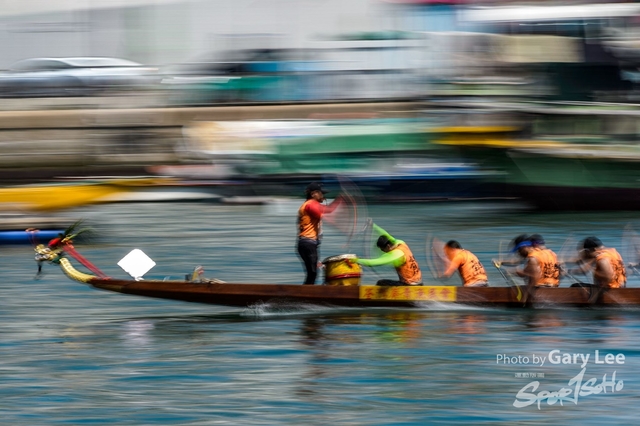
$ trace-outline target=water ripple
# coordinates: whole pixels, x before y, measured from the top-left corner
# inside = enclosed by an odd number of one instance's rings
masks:
[[[34,281],[35,264],[29,247],[3,248],[2,283],[0,290],[0,419],[10,425],[148,425],[155,424],[206,425],[343,424],[347,425],[490,424],[636,424],[634,408],[640,386],[640,309],[600,309],[574,310],[550,306],[528,311],[427,304],[411,309],[350,309],[302,304],[264,304],[242,309],[198,305],[101,292],[69,281],[54,267],[47,264],[43,278]],[[205,267],[205,275],[230,281],[299,283],[303,273],[293,250],[294,222],[290,215],[271,214],[269,208],[186,204],[92,206],[76,213],[89,216],[102,233],[99,243],[78,248],[109,275],[124,276],[115,263],[133,248],[141,248],[159,263],[150,274],[157,277],[181,277],[199,263]],[[486,261],[496,254],[498,240],[526,231],[543,233],[551,247],[560,247],[567,235],[587,229],[615,247],[621,236],[620,224],[638,222],[628,213],[556,215],[485,210],[478,216],[436,205],[402,206],[370,206],[369,211],[383,227],[415,247],[423,247],[428,230],[459,240]],[[513,403],[519,390],[535,379],[543,390],[559,390],[582,370],[579,364],[532,364],[533,355],[548,357],[551,351],[591,355],[584,378],[611,377],[613,371],[625,384],[620,391],[584,396],[572,403],[514,408]],[[329,228],[321,251],[327,255],[342,253],[344,241]],[[595,364],[595,352],[625,355],[624,364]],[[489,271],[492,282],[502,282],[496,271]],[[365,280],[377,279],[370,271],[365,271]],[[500,357],[522,362],[499,362]]]

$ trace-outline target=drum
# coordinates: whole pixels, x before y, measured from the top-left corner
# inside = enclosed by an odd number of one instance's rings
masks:
[[[324,283],[327,285],[344,286],[356,286],[360,284],[362,270],[360,264],[351,263],[347,263],[347,259],[353,259],[357,257],[352,254],[344,254],[326,258],[323,261],[325,273],[325,279]]]

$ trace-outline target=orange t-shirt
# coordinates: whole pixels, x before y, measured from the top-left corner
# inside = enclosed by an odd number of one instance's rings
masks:
[[[316,199],[308,199],[300,206],[298,213],[298,227],[299,231],[298,233],[299,237],[307,238],[317,240],[321,234],[321,226],[322,210],[317,207],[322,206]]]
[[[611,288],[624,288],[626,285],[626,273],[623,260],[619,253],[613,248],[604,248],[606,249],[599,250],[596,256],[596,262],[602,259],[606,259],[610,262],[613,272],[613,278],[608,283],[599,283],[602,287]],[[594,283],[598,283],[599,280],[594,276]]]
[[[305,201],[298,210],[298,237],[307,238],[317,240],[321,237],[322,231],[322,215],[331,213],[344,202],[340,196],[329,205],[325,205],[312,198]]]
[[[488,278],[485,269],[477,257],[469,251],[464,249],[454,249],[451,258],[450,257],[451,263],[450,268],[456,268],[460,274],[464,286],[466,286],[481,282],[487,282]]]
[[[407,245],[403,243],[399,243],[395,248],[403,252],[405,260],[403,264],[396,268],[399,277],[401,282],[414,285],[422,283],[422,277],[420,269],[411,251]]]
[[[559,286],[560,278],[560,269],[556,254],[551,250],[538,248],[533,250],[529,253],[528,257],[536,259],[540,270],[540,275],[533,284],[536,286],[551,286],[555,287]]]

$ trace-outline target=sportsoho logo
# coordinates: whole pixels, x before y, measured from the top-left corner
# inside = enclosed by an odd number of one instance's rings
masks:
[[[496,359],[496,364],[541,367],[545,365],[580,365],[581,371],[569,380],[566,385],[554,390],[541,389],[541,382],[537,380],[532,381],[520,389],[517,393],[513,405],[518,408],[522,408],[535,404],[541,410],[541,404],[545,402],[550,405],[569,403],[578,404],[580,398],[603,393],[613,393],[621,391],[624,386],[624,382],[617,379],[615,369],[611,374],[607,373],[600,377],[587,378],[587,368],[590,363],[594,365],[623,365],[626,357],[621,353],[616,354],[608,353],[604,354],[597,350],[593,353],[568,353],[555,349],[544,355],[532,354],[532,356],[510,356],[506,354],[497,354]],[[544,373],[516,373],[516,377],[544,378]]]

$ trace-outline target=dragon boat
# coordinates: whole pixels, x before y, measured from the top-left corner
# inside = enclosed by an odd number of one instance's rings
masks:
[[[570,287],[526,289],[518,285],[495,287],[469,287],[434,285],[388,287],[372,285],[359,285],[360,270],[358,265],[347,262],[332,264],[332,258],[325,259],[325,285],[228,283],[215,279],[204,278],[200,266],[182,280],[133,279],[120,279],[107,276],[76,251],[70,237],[59,237],[46,244],[35,245],[35,258],[40,269],[44,262],[58,264],[66,276],[73,280],[102,290],[148,297],[216,305],[247,307],[264,303],[304,303],[348,307],[421,307],[426,303],[457,304],[504,307],[585,306],[616,306],[629,307],[640,306],[640,288],[600,289],[584,284],[575,284]],[[71,263],[71,256],[88,268],[92,273],[81,272]]]

